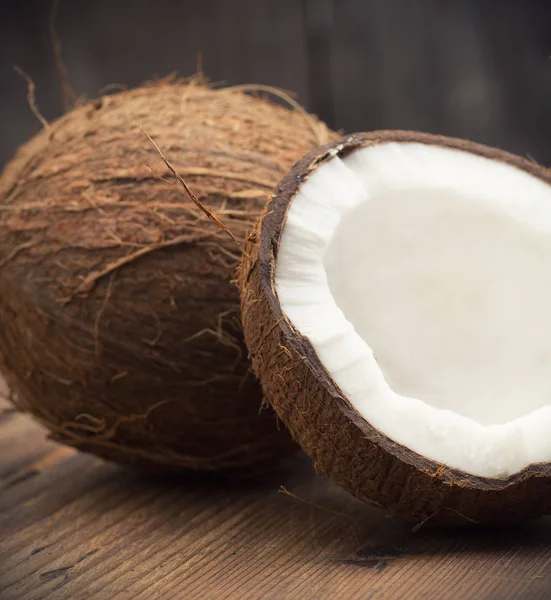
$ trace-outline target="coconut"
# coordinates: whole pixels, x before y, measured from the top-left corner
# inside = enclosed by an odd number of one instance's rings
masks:
[[[290,436],[279,429],[272,410],[260,411],[261,392],[250,371],[239,322],[239,296],[233,280],[241,251],[228,233],[210,221],[224,222],[238,242],[256,220],[268,194],[297,158],[333,134],[293,102],[292,110],[246,93],[249,88],[212,89],[193,80],[185,82],[162,82],[85,103],[46,128],[20,150],[4,172],[0,186],[0,364],[20,406],[49,428],[56,440],[117,461],[172,468],[221,469],[264,463],[291,449]],[[210,220],[179,184],[186,183],[206,212],[212,211]],[[180,180],[158,154],[151,140],[163,151]]]
[[[383,131],[350,136],[310,153],[282,180],[264,215],[249,238],[239,278],[245,339],[267,398],[318,469],[357,497],[419,520],[445,524],[511,522],[551,512],[551,176],[547,170],[518,156],[469,142],[413,132]]]

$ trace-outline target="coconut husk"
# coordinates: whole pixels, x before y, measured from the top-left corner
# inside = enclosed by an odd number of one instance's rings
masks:
[[[232,281],[240,256],[239,243],[258,216],[275,184],[301,155],[333,134],[321,123],[294,104],[289,109],[248,93],[250,89],[213,89],[196,80],[164,81],[86,102],[47,127],[19,150],[0,180],[0,366],[20,406],[46,426],[56,440],[114,460],[156,467],[204,469],[224,469],[270,461],[293,448],[287,433],[279,430],[272,410],[261,410],[261,391],[251,372],[240,329],[238,292]],[[174,172],[182,177],[204,210],[186,192]],[[232,235],[211,221],[222,222]]]

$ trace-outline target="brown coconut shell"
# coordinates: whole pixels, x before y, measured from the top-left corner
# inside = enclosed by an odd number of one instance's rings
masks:
[[[239,276],[243,326],[254,369],[262,384],[265,395],[295,438],[314,461],[315,467],[358,498],[424,522],[451,524],[512,522],[551,513],[551,463],[534,464],[505,480],[477,477],[428,459],[393,441],[376,429],[353,408],[321,363],[309,340],[298,332],[282,312],[275,289],[274,280],[280,238],[285,225],[287,211],[302,184],[319,166],[336,155],[341,157],[360,148],[386,142],[415,142],[459,149],[509,164],[551,184],[549,171],[520,157],[475,143],[415,132],[380,131],[353,135],[313,151],[300,161],[280,183],[263,216],[248,239]]]
[[[272,409],[261,411],[261,390],[252,376],[239,323],[239,296],[233,280],[241,252],[229,235],[210,221],[189,197],[143,132],[151,136],[200,200],[241,240],[256,220],[275,184],[300,156],[333,134],[320,122],[295,105],[290,110],[236,89],[212,89],[195,81],[163,82],[87,102],[55,122],[22,147],[5,169],[0,184],[0,365],[21,406],[50,429],[55,440],[119,461],[175,468],[222,469],[267,462],[290,450],[290,436],[279,430]]]

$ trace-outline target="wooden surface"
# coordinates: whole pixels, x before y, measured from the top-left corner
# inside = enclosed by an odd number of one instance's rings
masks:
[[[513,529],[435,531],[427,524],[414,533],[411,525],[361,504],[319,476],[314,475],[306,457],[298,456],[275,472],[239,481],[224,481],[215,477],[190,475],[167,479],[144,476],[46,441],[42,428],[14,411],[0,415],[0,596],[1,600],[76,599],[122,600],[235,598],[240,599],[380,599],[547,600],[551,597],[551,519],[545,519]],[[301,501],[279,491],[281,485]],[[0,406],[4,411],[10,406],[3,401]]]
[[[551,599],[551,519],[510,530],[434,532],[427,523],[420,530],[360,504],[311,471],[308,460],[301,456],[274,473],[237,483],[190,475],[168,480],[147,477],[46,442],[42,429],[16,413],[0,415],[0,599],[73,599],[316,598],[357,599]],[[61,0],[58,27],[71,80],[78,94],[94,96],[107,84],[131,85],[175,70],[187,75],[195,70],[199,52],[208,76],[230,83],[259,82],[295,90],[302,101],[334,127],[355,130],[404,127],[467,137],[551,163],[551,3],[540,0],[467,0],[459,2],[392,0],[252,0],[185,2],[178,0],[88,0],[69,2]],[[48,29],[50,1],[4,2],[0,28],[0,111],[3,115],[0,164],[38,127],[25,102],[25,83],[11,70],[14,63],[28,72],[36,82],[38,103],[49,120],[61,113],[61,100]],[[321,508],[279,492],[280,486]]]

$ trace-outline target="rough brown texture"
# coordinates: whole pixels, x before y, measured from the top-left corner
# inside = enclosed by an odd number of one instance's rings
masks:
[[[0,599],[9,600],[549,600],[551,596],[551,517],[519,527],[453,530],[438,530],[429,524],[412,533],[411,524],[363,504],[323,477],[313,473],[309,460],[300,453],[284,461],[281,468],[246,481],[229,482],[223,478],[188,473],[173,477],[148,477],[44,440],[41,427],[19,414],[0,415]]]
[[[232,281],[239,258],[238,246],[193,203],[139,127],[152,137],[193,191],[240,240],[256,220],[268,194],[291,165],[310,148],[332,136],[325,126],[295,105],[290,110],[235,89],[214,90],[194,80],[186,82],[162,82],[85,103],[44,130],[21,149],[2,175],[0,194],[0,363],[20,406],[50,428],[56,440],[120,461],[180,468],[213,469],[265,462],[290,448],[289,436],[279,431],[271,409],[260,412],[260,389],[250,372],[240,328],[238,292]]]
[[[511,522],[551,512],[551,463],[533,465],[506,480],[476,477],[425,458],[394,442],[373,427],[357,413],[334,383],[318,358],[308,339],[300,335],[283,314],[274,288],[274,279],[280,235],[285,225],[287,210],[301,185],[322,163],[336,154],[343,156],[361,147],[389,141],[412,141],[460,149],[507,163],[530,173],[546,183],[551,183],[551,177],[545,169],[533,163],[498,150],[460,140],[411,132],[382,131],[349,136],[336,143],[314,151],[300,161],[282,181],[253,233],[249,236],[239,277],[243,326],[254,369],[263,386],[264,393],[295,438],[313,459],[317,469],[330,475],[334,481],[358,497],[419,520],[447,524]]]

